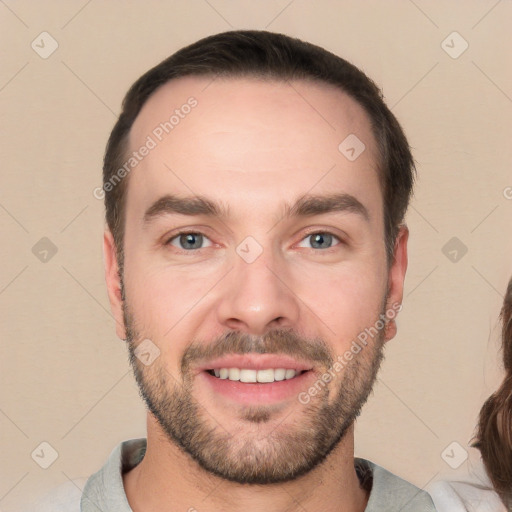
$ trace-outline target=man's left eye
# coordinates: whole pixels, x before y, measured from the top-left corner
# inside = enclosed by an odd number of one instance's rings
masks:
[[[203,242],[208,241],[207,247],[212,245],[211,241],[204,235],[201,233],[189,232],[187,233],[181,233],[168,240],[167,244],[178,248],[184,250],[194,250],[203,248]]]
[[[310,239],[310,247],[314,249],[327,249],[333,247],[333,241],[337,241],[341,243],[341,240],[336,236],[330,233],[326,232],[318,232],[314,233],[311,233],[304,238],[299,245],[299,247],[308,247],[307,245],[303,245]]]

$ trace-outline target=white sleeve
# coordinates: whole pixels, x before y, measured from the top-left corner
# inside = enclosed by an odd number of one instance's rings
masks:
[[[438,512],[507,512],[506,508],[496,492],[489,488],[472,482],[450,481],[437,481],[430,485],[427,490],[431,496]]]

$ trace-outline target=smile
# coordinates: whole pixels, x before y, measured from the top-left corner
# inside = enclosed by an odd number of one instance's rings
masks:
[[[300,370],[279,368],[255,369],[243,368],[227,368],[219,368],[207,370],[209,374],[221,379],[228,379],[232,381],[238,381],[244,383],[270,383],[278,381],[289,380],[294,378],[304,372],[304,370]]]

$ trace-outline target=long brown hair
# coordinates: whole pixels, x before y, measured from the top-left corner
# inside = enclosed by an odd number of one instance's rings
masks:
[[[479,448],[484,463],[492,483],[508,510],[512,510],[512,280],[510,278],[500,316],[502,321],[502,341],[503,359],[506,375],[499,389],[488,398],[480,410],[479,421],[477,428],[476,440],[472,446]]]

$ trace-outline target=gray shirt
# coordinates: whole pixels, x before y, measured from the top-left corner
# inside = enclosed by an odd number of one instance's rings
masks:
[[[88,478],[82,491],[83,482],[68,482],[37,505],[33,510],[39,512],[132,512],[126,497],[123,482],[122,474],[133,468],[143,459],[146,448],[146,439],[134,439],[120,443],[112,452],[105,465],[97,472]],[[371,493],[365,512],[437,512],[430,495],[371,461],[360,458],[354,458],[354,465],[362,486]]]
[[[89,478],[83,491],[81,499],[81,512],[131,512],[123,486],[122,474],[137,465],[143,459],[146,448],[146,439],[136,439],[120,443],[113,451],[104,467]],[[367,459],[355,458],[354,462],[357,473],[362,485],[370,491],[370,496],[365,512],[437,512],[429,494]]]

